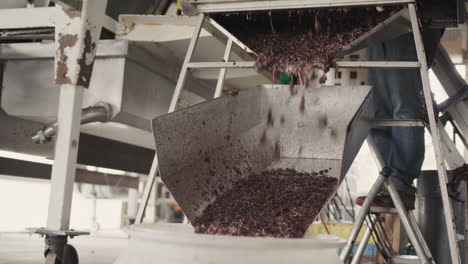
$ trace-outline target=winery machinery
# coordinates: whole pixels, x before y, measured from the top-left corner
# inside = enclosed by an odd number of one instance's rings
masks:
[[[241,163],[250,164],[244,160],[255,159],[256,170],[278,166],[282,168],[301,168],[307,172],[316,167],[315,162],[320,158],[310,153],[308,165],[303,166],[301,161],[295,161],[290,149],[296,149],[303,143],[300,136],[287,142],[284,153],[275,153],[275,147],[267,149],[267,154],[263,153],[264,149],[251,147],[262,133],[258,126],[263,123],[256,113],[265,113],[264,104],[271,105],[273,96],[269,97],[267,93],[274,93],[274,89],[268,92],[263,88],[255,91],[245,100],[260,108],[252,110],[251,124],[238,125],[244,121],[235,119],[234,116],[242,117],[241,110],[234,110],[231,105],[240,106],[236,98],[222,98],[160,118],[156,118],[153,122],[158,154],[155,158],[144,195],[148,194],[158,170],[190,220],[201,214],[203,209],[220,194],[216,181],[200,191],[195,188],[197,181],[205,179],[208,168],[196,165],[195,159],[202,158],[206,155],[211,159],[214,155],[220,163],[230,155]],[[448,9],[440,8],[437,13],[437,2],[390,1],[259,1],[182,1],[184,13],[198,16],[198,22],[181,71],[169,112],[174,111],[178,93],[184,88],[188,69],[220,68],[217,90],[221,89],[226,69],[255,67],[253,61],[231,61],[229,55],[233,47],[239,48],[252,52],[227,31],[220,30],[227,38],[226,52],[222,62],[192,62],[192,55],[195,49],[200,31],[207,27],[223,28],[209,17],[214,13],[264,11],[273,10],[362,6],[405,5],[404,9],[382,23],[344,49],[340,55],[364,48],[371,44],[394,38],[405,33],[412,32],[417,52],[418,61],[337,61],[337,67],[348,68],[415,68],[420,69],[429,121],[428,128],[432,136],[444,207],[445,218],[449,240],[452,262],[461,263],[458,242],[460,237],[456,232],[452,208],[447,188],[448,178],[445,161],[451,166],[462,165],[462,160],[452,144],[446,140],[445,130],[441,127],[434,110],[429,81],[428,70],[420,28],[420,21],[429,19],[430,26],[442,28],[455,27],[465,22],[465,3],[461,1],[454,1],[447,5]],[[434,263],[434,260],[412,214],[405,209],[393,184],[386,180],[387,175],[382,172],[365,202],[341,256],[342,261],[358,262],[366,242],[362,243],[357,255],[351,260],[350,253],[373,198],[383,184],[387,187],[421,263]],[[234,136],[239,138],[239,145],[245,147],[246,157],[237,157],[238,150],[225,146],[226,130],[232,127],[235,131]],[[366,126],[423,126],[422,122],[411,120],[374,120],[372,125],[369,120]],[[338,157],[339,177],[346,173],[347,163],[352,160],[356,152],[351,150],[351,157],[348,161],[345,148],[342,156]],[[292,132],[286,128],[277,130],[271,142],[298,133],[302,129]],[[232,173],[221,169],[220,174],[227,178],[228,186],[238,178],[245,177],[244,173]],[[319,127],[306,126],[311,137],[305,142],[316,142],[320,138]],[[174,128],[185,122],[199,129],[185,129],[185,138],[179,137]],[[200,127],[200,120],[193,116],[211,116],[211,112],[216,113],[210,120],[210,130]],[[345,122],[347,131],[352,134],[354,129],[366,134],[365,126],[357,127]],[[383,169],[383,164],[373,142],[368,140],[375,153],[379,166]],[[199,150],[197,158],[181,151],[186,148],[190,151]],[[344,141],[336,140],[330,146],[343,148]],[[136,221],[140,220],[146,205],[143,201]],[[212,133],[218,121],[222,128],[217,135]],[[366,232],[367,240],[372,232],[370,227]],[[358,148],[361,142],[357,141],[351,142]],[[323,150],[319,143],[313,147]],[[329,94],[334,94],[334,89],[328,89]],[[199,194],[198,192],[208,193],[208,197]],[[218,118],[218,112],[226,114]],[[360,120],[357,114],[353,121]],[[287,115],[293,110],[288,108]],[[189,122],[184,116],[190,116]],[[281,109],[281,102],[276,108]],[[274,160],[275,154],[279,160]],[[454,151],[457,156],[453,159]]]
[[[201,167],[191,171],[198,177],[184,177],[183,169],[194,165],[202,155],[228,160],[225,144],[227,136],[239,139],[249,158],[234,157],[230,162],[258,161],[256,170],[277,166],[285,168],[293,167],[307,171],[315,170],[322,162],[332,169],[332,176],[342,180],[371,126],[422,126],[420,121],[371,120],[371,88],[364,86],[325,87],[319,90],[302,88],[305,104],[304,114],[297,113],[300,97],[291,100],[290,105],[278,101],[288,91],[278,86],[258,86],[254,83],[271,83],[271,76],[254,74],[256,54],[209,16],[216,13],[340,7],[403,5],[403,9],[345,48],[338,56],[345,55],[375,43],[413,31],[419,61],[337,61],[337,66],[343,68],[420,68],[438,170],[453,264],[460,263],[457,235],[454,228],[453,217],[446,186],[447,176],[444,160],[452,168],[464,163],[434,113],[419,21],[424,20],[434,27],[455,27],[465,22],[465,2],[459,0],[443,3],[427,0],[427,4],[419,6],[412,0],[203,0],[181,0],[182,12],[190,16],[173,17],[141,15],[150,1],[132,1],[133,8],[120,5],[111,12],[105,8],[119,1],[93,0],[57,0],[54,7],[46,7],[49,1],[41,1],[43,7],[0,10],[0,27],[8,37],[6,43],[0,44],[0,54],[2,62],[2,112],[0,118],[9,124],[0,130],[2,149],[45,156],[54,158],[51,174],[51,192],[47,227],[34,230],[46,236],[46,263],[73,263],[76,253],[67,243],[67,237],[87,233],[69,229],[71,200],[77,160],[82,164],[121,169],[141,173],[149,173],[136,219],[141,224],[158,172],[191,221],[208,203],[192,187],[195,182],[204,178]],[[372,198],[378,188],[384,183],[390,190],[406,230],[421,262],[432,263],[433,259],[410,213],[404,210],[393,186],[382,175],[370,193],[342,255],[342,260],[347,260]],[[444,72],[451,64],[443,50],[436,59],[435,71],[439,78],[447,78],[451,96],[459,90],[462,81],[450,71]],[[273,115],[285,117],[285,126],[269,128],[263,148],[255,148],[265,129],[265,122],[270,108]],[[463,100],[450,109],[458,127],[465,133],[466,124],[465,107]],[[201,102],[211,97],[219,97],[224,93],[229,95],[152,120],[158,115]],[[218,184],[208,185],[205,190],[213,200]],[[227,174],[230,183],[246,174]],[[187,47],[185,56],[173,51],[179,46]],[[35,141],[40,143],[55,142],[55,148],[50,144],[35,144],[30,137],[33,133]],[[160,63],[177,57],[179,64]],[[237,93],[236,84],[242,83],[239,88],[251,88]],[[158,153],[153,157],[153,135]],[[23,89],[33,85],[38,88],[34,91]],[[18,43],[24,37],[33,42]],[[320,136],[328,139],[321,141],[313,140]],[[20,71],[28,76],[14,76]],[[298,135],[293,140],[285,134]],[[216,46],[220,56],[210,48]],[[354,97],[352,103],[343,97]],[[130,8],[134,14],[125,15]],[[200,48],[205,56],[196,53]]]

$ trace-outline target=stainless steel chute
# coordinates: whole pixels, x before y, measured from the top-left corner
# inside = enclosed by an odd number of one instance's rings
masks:
[[[158,117],[153,120],[153,127],[161,177],[191,222],[219,195],[230,188],[236,181],[254,172],[275,168],[293,168],[299,171],[314,172],[331,168],[328,176],[340,179],[344,177],[368,132],[373,111],[371,100],[371,87],[367,86],[344,87],[340,86],[329,86],[318,89],[296,86],[292,94],[289,86],[280,85],[265,85],[241,91],[236,95],[229,95],[193,106],[176,112]]]

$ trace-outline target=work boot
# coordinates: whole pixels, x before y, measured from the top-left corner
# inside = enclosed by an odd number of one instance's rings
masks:
[[[375,197],[372,203],[371,202],[371,206],[380,207],[391,208],[395,208],[393,201],[387,191],[380,191]],[[402,201],[404,205],[407,210],[414,210],[415,208],[415,197],[414,195],[410,195],[400,191],[398,191],[399,194]],[[362,206],[366,197],[367,196],[361,196],[356,198],[356,204],[360,206]]]

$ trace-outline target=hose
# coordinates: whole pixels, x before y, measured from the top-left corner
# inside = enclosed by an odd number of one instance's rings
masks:
[[[83,109],[82,112],[81,125],[96,122],[101,122],[103,123],[109,121],[112,117],[112,108],[109,104],[105,103],[97,103],[96,105]],[[36,144],[42,144],[50,142],[57,132],[58,126],[58,122],[56,121],[51,124],[37,131],[33,134],[32,139]]]

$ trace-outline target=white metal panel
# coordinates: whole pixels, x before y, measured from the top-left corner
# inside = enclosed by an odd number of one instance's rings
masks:
[[[0,27],[3,29],[25,28],[46,27],[53,27],[55,23],[55,17],[58,16],[57,9],[54,7],[45,7],[41,8],[26,8],[4,9],[0,9]]]

